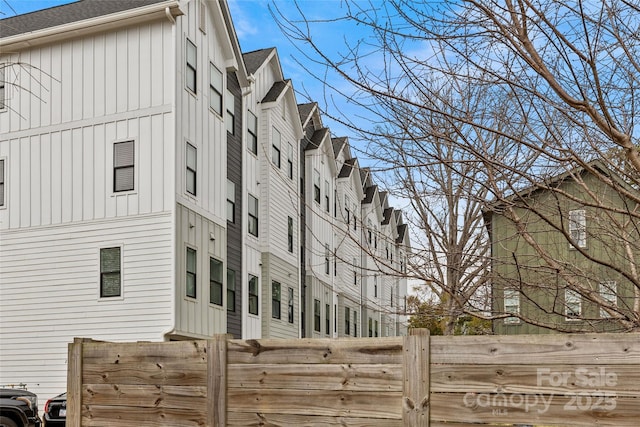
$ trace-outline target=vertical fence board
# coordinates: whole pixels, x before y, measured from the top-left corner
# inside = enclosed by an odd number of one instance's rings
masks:
[[[429,427],[429,411],[430,349],[430,343],[429,330],[425,329],[410,329],[410,335],[404,338],[403,351],[403,366],[404,392],[402,405],[403,407],[403,421],[406,426]]]
[[[226,426],[227,420],[226,414],[227,406],[227,340],[233,336],[224,333],[223,335],[217,335],[215,339],[207,341],[208,373],[208,385],[207,426]]]
[[[68,344],[68,361],[67,384],[67,415],[66,422],[69,427],[81,427],[82,391],[83,378],[82,373],[83,355],[82,351],[84,339],[79,338],[75,338],[73,343]]]

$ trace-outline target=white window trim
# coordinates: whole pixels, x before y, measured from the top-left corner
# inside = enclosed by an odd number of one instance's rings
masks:
[[[258,121],[258,117],[252,110],[247,110],[247,149],[255,158],[258,154],[258,125],[259,127]],[[255,136],[255,143],[256,147],[255,152],[250,148],[249,143],[249,135]],[[255,132],[250,132],[250,124],[252,120],[252,117],[255,118]]]
[[[209,64],[210,65],[209,72],[209,107],[210,111],[220,118],[222,118],[225,111],[225,96],[224,92],[225,82],[225,75],[214,63],[210,61]],[[211,96],[211,90],[215,90],[220,97],[220,111],[217,111],[211,104],[212,101]],[[213,83],[212,75],[213,69],[220,74],[220,87],[216,87]]]
[[[599,287],[598,291],[601,298],[609,302],[612,306],[618,307],[618,295],[617,282],[612,280],[607,280],[599,283]],[[607,319],[612,317],[611,314],[601,307],[599,310],[600,318]]]
[[[520,295],[518,291],[510,289],[505,289],[503,292],[503,304],[504,312],[507,313],[519,315],[520,313]],[[520,318],[513,316],[509,316],[511,317],[504,318],[503,321],[504,324],[520,324]],[[516,309],[512,311],[507,310],[508,305],[510,307],[515,307]],[[514,301],[513,303],[507,304],[508,299]]]
[[[7,72],[9,68],[9,64],[3,61],[0,65],[0,83],[2,87],[2,95],[0,98],[0,112],[4,112],[8,111],[8,105],[7,107],[9,97],[8,96],[9,85],[7,83]]]
[[[569,244],[570,248],[587,248],[586,221],[586,211],[582,209],[569,210],[569,235],[572,241],[575,241],[576,245],[571,242]],[[574,232],[578,234],[575,240],[573,236]],[[576,220],[575,216],[578,216],[577,220]]]
[[[580,317],[582,314],[582,295],[575,291],[571,289],[565,289],[564,310],[565,320],[570,322],[581,321]],[[578,307],[578,312],[576,317],[567,316],[568,307],[569,303],[569,296],[577,299]]]
[[[194,200],[198,200],[199,189],[198,180],[199,176],[198,171],[198,155],[199,147],[195,144],[188,140],[185,140],[184,159],[184,183],[183,187],[184,193],[187,197]],[[187,188],[188,176],[188,168],[187,164],[188,160],[188,154],[189,146],[192,146],[196,151],[196,163],[194,171],[195,175],[195,194],[190,193]]]
[[[111,153],[110,160],[111,164],[109,165],[111,172],[110,187],[109,191],[112,197],[116,197],[125,195],[138,194],[139,182],[140,147],[139,139],[136,137],[127,138],[114,140],[111,145]],[[134,161],[133,165],[134,169],[134,183],[133,190],[120,191],[116,192],[115,189],[115,167],[114,163],[115,145],[121,143],[128,142],[132,141],[134,145]]]
[[[101,243],[97,250],[97,284],[96,289],[98,302],[123,301],[125,293],[124,268],[124,243],[120,241],[121,242],[101,242]],[[101,259],[100,257],[102,249],[115,248],[120,248],[120,296],[106,297],[101,296]]]
[[[197,96],[197,92],[198,78],[198,46],[189,37],[185,35],[185,40],[184,44],[185,48],[184,57],[184,86],[187,91],[194,96]],[[194,45],[196,54],[194,72],[195,70],[195,88],[193,89],[190,88],[187,80],[188,76],[187,70],[190,68],[188,64],[188,54],[189,44]]]
[[[3,173],[2,180],[4,189],[3,200],[2,199],[3,204],[1,205],[0,206],[0,210],[4,210],[7,209],[8,203],[8,197],[9,189],[7,184],[8,170],[8,158],[6,157],[0,157],[0,162],[3,162]]]
[[[183,299],[190,302],[197,302],[202,295],[202,290],[198,288],[199,278],[201,279],[199,271],[199,266],[201,263],[199,259],[199,252],[197,247],[193,245],[189,244],[185,244],[183,254],[184,258],[184,270],[182,275],[182,279],[184,279],[184,288]],[[187,258],[188,249],[195,251],[196,263],[196,268],[195,275],[196,273],[195,286],[195,297],[188,296],[187,293],[187,266],[188,261]]]

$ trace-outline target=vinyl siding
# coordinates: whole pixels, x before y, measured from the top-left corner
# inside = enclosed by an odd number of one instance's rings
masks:
[[[23,382],[42,397],[49,397],[66,390],[66,372],[67,344],[75,337],[87,337],[100,340],[121,341],[149,340],[159,342],[172,327],[173,270],[172,263],[172,217],[167,213],[53,226],[0,232],[0,272],[0,384]],[[120,246],[122,253],[122,298],[100,298],[100,248]]]
[[[299,338],[299,300],[298,271],[296,265],[292,265],[273,254],[267,253],[262,253],[262,274],[263,282],[261,299],[262,303],[262,323],[263,331],[262,335],[271,338]],[[272,319],[272,282],[275,281],[281,283],[281,319]],[[294,288],[294,322],[289,324],[288,317],[288,287]]]

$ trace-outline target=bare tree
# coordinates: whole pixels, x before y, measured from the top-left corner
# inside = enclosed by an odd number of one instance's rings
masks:
[[[607,329],[628,330],[640,327],[640,279],[635,263],[639,253],[638,222],[640,155],[635,127],[640,71],[639,5],[623,0],[598,2],[546,0],[385,1],[368,3],[346,1],[335,19],[313,20],[306,16],[302,6],[286,12],[273,7],[282,29],[306,57],[299,63],[320,79],[331,73],[350,83],[349,91],[338,85],[328,86],[324,99],[324,112],[348,127],[366,143],[365,154],[374,159],[391,192],[411,202],[423,242],[421,256],[414,264],[413,276],[433,282],[434,290],[449,305],[450,317],[466,311],[478,314],[478,298],[488,295],[486,284],[495,285],[489,318],[519,318],[526,323],[556,330],[599,330],[605,323]],[[363,38],[345,41],[344,49],[336,55],[316,42],[326,28],[347,22],[369,30]],[[499,218],[512,233],[490,235],[496,253],[489,253],[488,236],[484,233],[481,206],[493,225]],[[518,292],[523,304],[532,308],[515,314],[502,304],[505,288]],[[614,298],[602,290],[604,276],[625,286]],[[566,213],[577,206],[583,207],[589,228]],[[563,320],[569,315],[581,319],[580,328]],[[586,309],[575,312],[574,292]],[[588,234],[589,248],[582,245],[580,233]]]

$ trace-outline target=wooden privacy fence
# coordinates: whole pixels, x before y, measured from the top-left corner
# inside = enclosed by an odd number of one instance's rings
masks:
[[[426,330],[413,330],[409,337],[281,340],[234,340],[223,334],[212,340],[154,343],[107,343],[77,338],[69,347],[67,425],[72,426],[362,426],[446,426],[527,424],[550,426],[637,426],[640,418],[640,334],[609,334],[453,337],[430,337]]]

